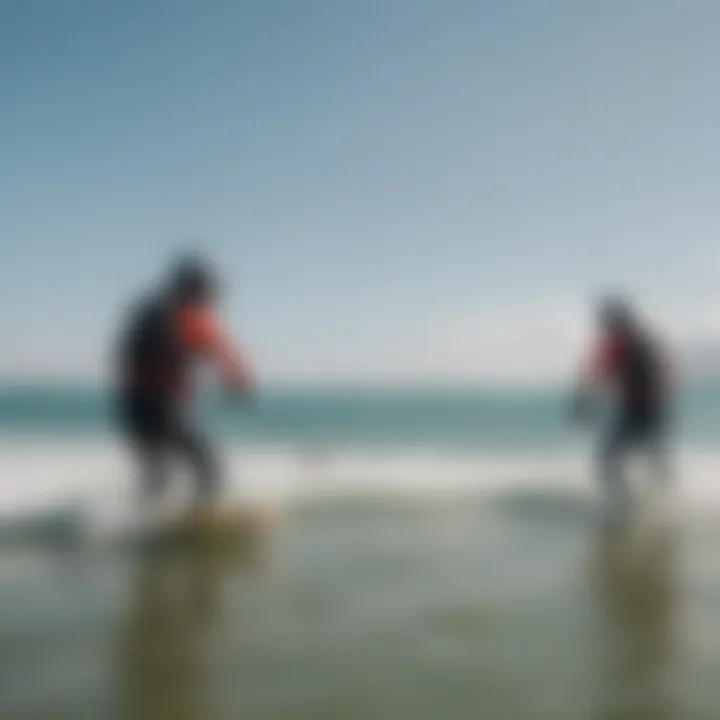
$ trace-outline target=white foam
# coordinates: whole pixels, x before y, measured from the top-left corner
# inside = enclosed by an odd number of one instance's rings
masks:
[[[394,494],[474,493],[491,495],[516,489],[555,490],[586,494],[595,492],[589,458],[581,452],[525,454],[456,453],[435,451],[425,448],[372,451],[343,450],[320,452],[284,447],[253,446],[231,448],[225,454],[229,495],[233,498],[265,498],[288,499],[372,492]],[[28,440],[3,441],[0,445],[0,524],[17,516],[67,505],[85,508],[90,516],[104,524],[128,511],[135,488],[132,464],[120,446],[107,442],[76,443]],[[720,511],[720,452],[687,448],[677,458],[679,484],[677,495],[680,506],[687,509]]]

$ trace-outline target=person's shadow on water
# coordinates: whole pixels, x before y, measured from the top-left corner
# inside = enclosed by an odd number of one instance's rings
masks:
[[[138,556],[131,588],[129,612],[121,629],[119,670],[120,674],[120,719],[125,720],[210,720],[213,716],[206,679],[209,634],[218,618],[220,594],[227,580],[234,572],[254,567],[259,560],[257,547],[234,548],[229,554],[228,548],[187,546],[174,550],[153,551]]]
[[[672,720],[678,717],[672,687],[675,653],[675,634],[677,589],[676,558],[676,539],[669,527],[657,527],[641,532],[630,529],[598,532],[593,557],[591,583],[599,602],[599,615],[602,656],[598,677],[601,684],[598,716],[602,720]]]

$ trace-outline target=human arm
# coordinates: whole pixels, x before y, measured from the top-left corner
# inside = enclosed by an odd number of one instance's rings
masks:
[[[183,310],[180,320],[180,335],[185,346],[208,360],[214,365],[227,388],[234,393],[245,394],[251,390],[255,383],[254,375],[248,359],[243,351],[233,342],[215,314],[209,308],[194,307]]]
[[[573,392],[571,406],[571,413],[574,419],[584,421],[592,414],[593,406],[593,397],[596,391],[603,388],[611,380],[617,364],[620,349],[617,341],[610,337],[603,337],[585,360],[580,368]]]

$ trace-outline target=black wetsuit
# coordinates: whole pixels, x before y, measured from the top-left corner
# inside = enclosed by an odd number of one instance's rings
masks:
[[[669,414],[666,371],[659,349],[651,339],[638,332],[626,333],[620,340],[613,364],[613,375],[616,383],[617,397],[617,408],[601,440],[600,453],[600,467],[602,478],[611,491],[620,489],[624,482],[621,465],[623,457],[629,450],[640,449],[648,452],[655,465],[654,469],[659,481],[666,482],[668,475],[666,448],[666,436]]]
[[[196,480],[197,498],[201,501],[210,499],[218,491],[218,473],[214,453],[208,440],[194,425],[188,416],[184,395],[187,378],[193,358],[178,336],[176,319],[177,305],[164,297],[151,297],[140,302],[131,312],[122,336],[118,353],[119,377],[117,397],[117,410],[122,431],[133,447],[141,468],[144,492],[147,499],[156,499],[163,490],[168,478],[167,463],[171,454],[180,455],[191,464]]]

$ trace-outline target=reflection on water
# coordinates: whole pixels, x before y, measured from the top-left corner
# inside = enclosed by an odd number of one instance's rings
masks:
[[[256,566],[262,558],[259,547],[185,547],[172,550],[152,552],[139,556],[130,599],[130,609],[122,632],[120,659],[122,717],[128,720],[209,720],[213,715],[207,681],[207,660],[209,636],[218,619],[222,589],[234,572]]]
[[[223,611],[224,590],[241,569],[258,566],[260,546],[239,555],[220,548],[186,548],[138,555],[117,667],[124,720],[217,720],[243,713],[252,718],[376,716],[399,718],[469,717],[488,712],[488,717],[618,720],[686,720],[674,701],[672,682],[677,663],[675,631],[678,589],[674,536],[661,528],[593,536],[590,589],[599,609],[596,639],[564,609],[583,607],[576,617],[587,618],[588,596],[566,595],[578,586],[560,585],[560,594],[544,605],[544,593],[529,599],[524,591],[537,581],[507,545],[491,556],[528,582],[514,595],[504,595],[503,614],[482,619],[482,628],[462,628],[463,644],[445,636],[430,619],[448,608],[474,606],[492,581],[484,570],[480,580],[466,583],[469,555],[464,555],[465,541],[433,556],[434,543],[418,541],[428,533],[424,525],[408,539],[407,553],[386,542],[378,547],[394,554],[393,566],[410,581],[407,592],[367,571],[366,559],[379,551],[369,528],[343,547],[334,532],[316,543],[294,536],[293,548],[306,548],[297,585],[289,584],[278,600],[279,615],[255,614],[267,598],[262,592],[246,607],[246,625],[260,628],[257,634],[238,635],[229,654],[210,641],[232,625]],[[575,533],[560,537],[563,545],[583,539]],[[409,516],[398,514],[391,517],[394,529]],[[313,613],[302,603],[310,590]],[[590,659],[592,673],[584,674],[585,658]],[[455,553],[461,560],[455,565],[446,560]],[[352,546],[361,554],[342,556]]]
[[[604,652],[601,674],[602,720],[671,720],[679,716],[673,701],[671,682],[676,649],[675,638],[678,585],[675,540],[669,528],[646,528],[645,532],[629,530],[599,533],[597,541],[593,578],[602,616],[601,628]]]

